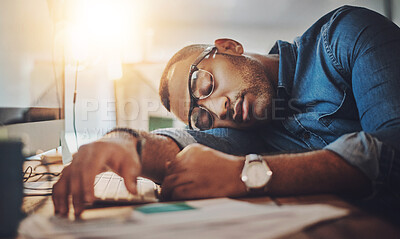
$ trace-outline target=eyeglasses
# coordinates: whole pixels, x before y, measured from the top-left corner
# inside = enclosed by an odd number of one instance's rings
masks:
[[[209,72],[202,69],[198,69],[197,65],[210,54],[215,52],[217,48],[215,47],[208,47],[199,55],[195,62],[191,65],[188,82],[188,86],[190,98],[190,105],[188,117],[188,123],[190,129],[203,130],[211,129],[213,125],[213,117],[210,111],[203,107],[198,105],[196,101],[204,99],[208,97],[213,93],[214,87],[214,79],[213,75]]]

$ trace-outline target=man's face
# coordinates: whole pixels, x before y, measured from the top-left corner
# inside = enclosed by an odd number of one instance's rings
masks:
[[[197,67],[211,73],[214,78],[214,91],[209,97],[197,101],[197,104],[208,109],[214,119],[213,128],[223,127],[238,128],[247,128],[268,121],[271,117],[271,104],[274,92],[270,79],[268,78],[264,67],[258,60],[241,54],[230,54],[230,52],[224,52],[218,51],[216,55],[211,55],[200,63]],[[201,50],[182,61],[178,62],[171,67],[168,77],[170,79],[169,85],[171,112],[188,125],[188,115],[190,103],[190,98],[188,88],[188,79],[191,65],[201,53]]]

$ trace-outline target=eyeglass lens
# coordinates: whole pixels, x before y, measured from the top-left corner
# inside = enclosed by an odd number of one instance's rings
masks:
[[[213,120],[211,115],[205,108],[199,107],[195,107],[193,110],[190,118],[192,127],[196,129],[202,130],[206,130],[211,128],[213,123]]]
[[[203,99],[208,97],[213,92],[214,86],[214,80],[212,74],[207,71],[200,69],[192,73],[191,80],[191,88],[192,92],[191,93],[195,98],[199,99]],[[195,107],[193,110],[190,118],[192,126],[197,129],[203,130],[210,129],[213,123],[213,118],[209,111],[204,108],[200,107]]]
[[[213,76],[207,71],[200,69],[194,72],[193,73],[191,79],[191,88],[192,92],[191,92],[193,96],[199,99],[203,99],[207,97],[211,94],[214,87],[214,85]]]

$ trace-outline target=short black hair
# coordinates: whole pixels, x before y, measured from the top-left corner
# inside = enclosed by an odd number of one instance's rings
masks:
[[[162,103],[167,110],[170,111],[170,96],[168,87],[169,83],[168,74],[172,66],[180,61],[184,60],[185,59],[196,52],[204,51],[206,48],[211,46],[213,45],[205,44],[194,44],[185,47],[174,54],[174,55],[168,62],[163,72],[160,82],[159,89],[159,93],[161,100]]]

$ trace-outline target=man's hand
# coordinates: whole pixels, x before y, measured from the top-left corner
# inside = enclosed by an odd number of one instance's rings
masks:
[[[106,138],[80,147],[78,151],[73,157],[73,161],[69,166],[65,167],[59,180],[53,187],[53,201],[56,215],[67,216],[69,211],[69,196],[71,195],[76,219],[78,218],[84,209],[85,203],[92,203],[94,199],[94,181],[96,175],[108,169],[112,170],[124,178],[125,185],[129,192],[136,193],[136,178],[141,172],[141,166],[138,154],[136,150],[137,139],[132,136],[118,138]]]
[[[183,149],[176,157],[176,159],[167,163],[167,174],[162,185],[162,194],[165,199],[187,199],[206,198],[232,196],[233,197],[242,196],[246,194],[246,188],[240,177],[244,162],[244,158],[223,153],[205,146],[198,144],[192,144]]]

